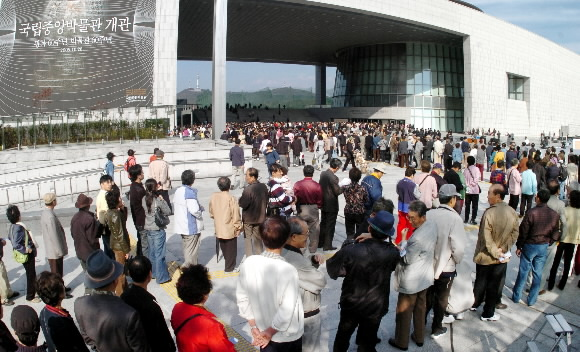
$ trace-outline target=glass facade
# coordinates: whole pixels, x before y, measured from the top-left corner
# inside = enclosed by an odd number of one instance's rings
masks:
[[[350,48],[339,52],[333,100],[333,107],[409,107],[411,112],[407,123],[413,124],[418,128],[431,128],[439,130],[463,131],[464,99],[463,48],[431,43],[396,43]]]

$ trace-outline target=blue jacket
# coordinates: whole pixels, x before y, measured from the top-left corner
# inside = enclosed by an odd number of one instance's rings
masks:
[[[452,158],[453,162],[462,162],[463,158],[463,154],[461,149],[459,148],[455,148],[452,153]]]
[[[376,135],[373,139],[373,149],[377,149],[378,147],[379,142],[381,141],[381,137],[377,136]]]
[[[537,192],[537,180],[536,176],[532,170],[528,169],[521,174],[522,179],[521,188],[522,194],[531,195],[536,194]]]
[[[365,189],[369,195],[368,200],[364,205],[367,212],[369,214],[375,201],[379,199],[382,195],[383,190],[382,185],[380,179],[379,179],[371,174],[367,176],[362,180],[361,184]]]
[[[106,173],[114,179],[114,165],[113,161],[110,160],[109,159],[105,165],[105,169]]]
[[[415,187],[417,186],[410,178],[405,177],[397,183],[396,190],[398,197],[398,211],[405,212],[403,213],[408,213],[409,209],[409,206],[412,201],[417,200],[414,194]]]
[[[279,155],[274,149],[272,152],[264,154],[266,158],[266,164],[269,165],[276,163],[276,161],[280,159],[279,156]]]

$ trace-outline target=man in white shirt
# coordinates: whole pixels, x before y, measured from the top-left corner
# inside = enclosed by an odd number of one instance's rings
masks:
[[[290,235],[290,226],[287,221],[277,215],[266,219],[260,226],[260,235],[266,249],[262,254],[247,257],[240,267],[240,273],[237,285],[236,296],[241,318],[247,319],[253,339],[252,344],[268,351],[302,351],[302,337],[304,330],[304,312],[299,290],[299,280],[296,268],[285,260],[281,255],[283,247]]]
[[[202,213],[205,209],[199,203],[197,197],[197,189],[192,187],[195,180],[195,173],[191,170],[184,170],[181,176],[182,186],[176,189],[173,200],[174,206],[174,231],[181,235],[183,245],[184,257],[184,261],[183,266],[194,265],[198,264],[198,253],[200,242],[200,236],[203,229]]]

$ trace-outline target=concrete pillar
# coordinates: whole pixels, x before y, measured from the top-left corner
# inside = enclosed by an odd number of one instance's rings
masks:
[[[316,73],[315,77],[316,81],[315,90],[315,105],[326,105],[326,64],[320,64],[315,67]]]
[[[213,62],[212,75],[213,79],[212,90],[212,138],[217,141],[225,129],[226,121],[226,50],[227,28],[227,0],[214,0],[214,14],[213,37]]]

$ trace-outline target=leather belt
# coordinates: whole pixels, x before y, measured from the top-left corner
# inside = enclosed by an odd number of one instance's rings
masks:
[[[305,319],[316,315],[320,313],[320,309],[318,307],[317,309],[307,312],[304,313],[304,317]]]

